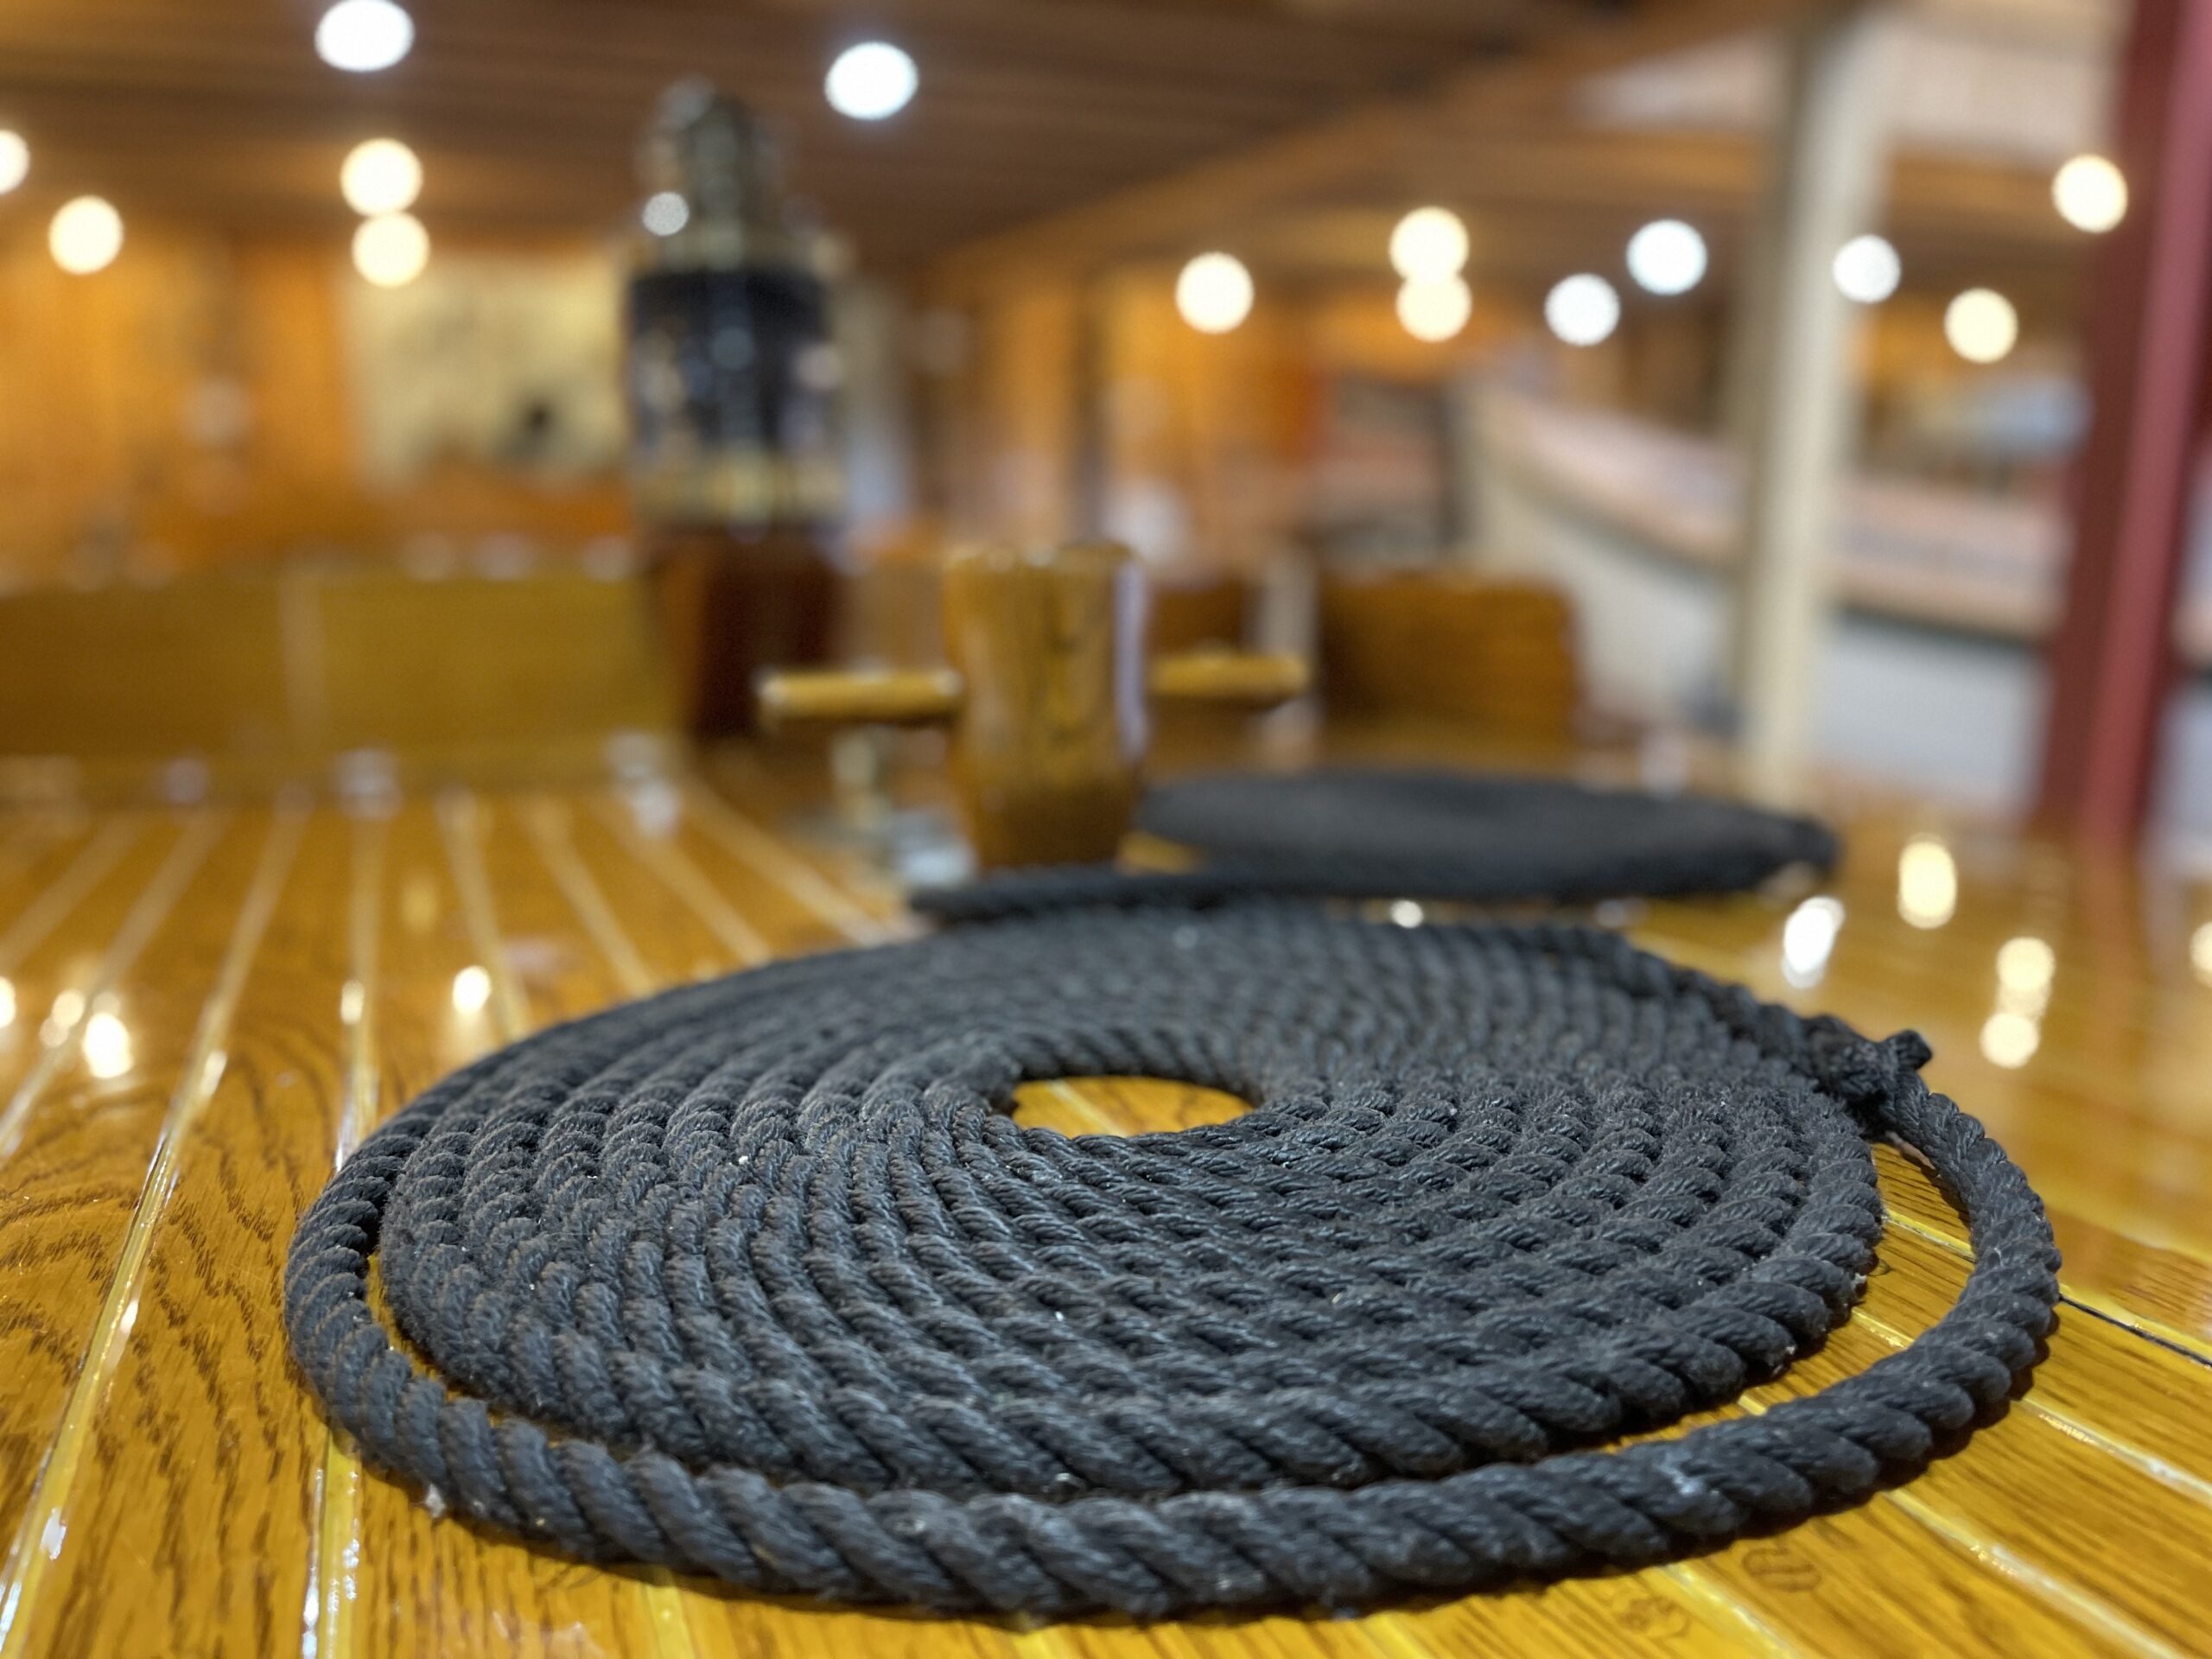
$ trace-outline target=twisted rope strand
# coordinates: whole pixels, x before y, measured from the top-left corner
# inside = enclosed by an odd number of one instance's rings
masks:
[[[2050,1230],[2018,1169],[1916,1071],[1928,1052],[1910,1033],[1878,1044],[1574,926],[1377,927],[1294,905],[1245,904],[1204,912],[1132,911],[1009,920],[893,947],[772,965],[544,1032],[438,1084],[365,1142],[302,1220],[286,1274],[287,1327],[310,1385],[371,1459],[474,1519],[588,1560],[650,1561],[767,1592],[1056,1614],[1305,1603],[1344,1606],[1597,1567],[1635,1567],[1864,1495],[1997,1406],[2035,1359],[2057,1294]],[[1775,1374],[1846,1317],[1872,1262],[1883,1214],[1865,1138],[1878,1133],[1917,1147],[1966,1206],[1977,1260],[1954,1308],[1909,1347],[1815,1395],[1614,1452],[1592,1443],[1669,1422]],[[1256,1102],[1243,1118],[1170,1135],[1073,1137],[1014,1124],[1003,1109],[1023,1078],[1091,1073],[1179,1076]],[[366,1294],[375,1255],[397,1325],[434,1370],[420,1371],[378,1323]]]

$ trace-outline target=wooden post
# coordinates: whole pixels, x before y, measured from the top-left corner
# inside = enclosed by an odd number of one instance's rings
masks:
[[[2063,613],[2049,654],[2050,691],[2038,805],[2040,817],[2107,849],[2130,847],[2139,838],[2149,809],[2164,711],[2177,671],[2173,617],[2202,410],[2212,299],[2212,0],[2137,0],[2121,76],[2118,157],[2130,192],[2128,214],[2102,247],[2092,289],[2088,376],[2094,409],[2076,483],[2075,529]]]
[[[1747,477],[1737,608],[1735,658],[1745,785],[1755,795],[1779,798],[1793,793],[1802,761],[1830,602],[1829,575],[1839,479],[1858,407],[1850,349],[1856,317],[1833,281],[1832,262],[1841,244],[1872,226],[1881,190],[1886,148],[1881,59],[1884,16],[1870,5],[1842,4],[1819,9],[1796,29],[1789,94],[1776,137],[1776,165],[1753,260],[1761,271],[1739,338],[1750,350]]]
[[[877,671],[768,674],[760,693],[771,723],[942,724],[950,728],[950,770],[969,837],[982,868],[1103,861],[1114,857],[1135,810],[1147,733],[1147,700],[1192,701],[1258,710],[1303,695],[1310,677],[1302,658],[1217,651],[1147,659],[1144,640],[1145,588],[1141,569],[1126,547],[1102,542],[1026,552],[1004,544],[962,549],[949,557],[944,575],[947,670],[919,672]]]

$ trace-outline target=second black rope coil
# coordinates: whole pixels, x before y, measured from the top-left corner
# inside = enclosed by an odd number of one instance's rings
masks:
[[[1217,773],[1163,784],[1148,791],[1139,809],[1139,828],[1198,855],[1196,869],[1137,872],[1104,865],[1020,868],[915,894],[914,907],[946,920],[971,920],[1078,906],[1215,903],[1256,895],[1570,903],[1628,896],[1650,897],[1747,891],[1792,865],[1827,870],[1839,856],[1835,835],[1815,820],[1708,797],[1597,788],[1547,777],[1336,766],[1292,773]]]
[[[1978,1125],[1921,1083],[1917,1039],[1875,1043],[1669,966],[1603,932],[1557,926],[1399,929],[1265,906],[1009,921],[881,950],[787,962],[612,1011],[523,1042],[443,1082],[364,1143],[302,1221],[287,1274],[288,1328],[312,1386],[368,1455],[471,1517],[592,1560],[656,1562],[755,1589],[940,1607],[1162,1614],[1209,1605],[1357,1604],[1594,1567],[1639,1565],[1864,1494],[2002,1402],[2050,1324],[2056,1259],[2040,1204]],[[1814,1396],[1611,1452],[1592,1443],[1732,1397],[1847,1318],[1882,1227],[1866,1135],[1895,1134],[1920,1149],[1968,1209],[1978,1260],[1955,1308],[1906,1350]],[[1179,1077],[1245,1096],[1245,1116],[1173,1135],[1072,1137],[1016,1124],[1004,1109],[1023,1078],[1116,1073]],[[382,1326],[368,1297],[375,1256],[397,1326],[435,1370],[424,1375]]]

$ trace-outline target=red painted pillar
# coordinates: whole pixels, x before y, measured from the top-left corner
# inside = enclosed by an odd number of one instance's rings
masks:
[[[2137,0],[2120,85],[2118,161],[2130,189],[2127,216],[2101,248],[2092,287],[2088,380],[2094,409],[2076,490],[2076,518],[2063,614],[2049,652],[2050,696],[2038,809],[2044,820],[2108,848],[2133,846],[2148,810],[2164,710],[2177,672],[2172,626],[2212,331],[2212,0]]]

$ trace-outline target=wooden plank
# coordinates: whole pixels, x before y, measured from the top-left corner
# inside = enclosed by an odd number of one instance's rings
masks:
[[[288,1361],[274,1295],[296,1217],[329,1173],[342,1081],[336,1018],[348,964],[327,921],[344,910],[351,842],[346,824],[327,816],[310,826],[283,819],[272,825],[261,872],[239,910],[228,954],[201,1013],[192,1057],[178,1072],[159,1144],[102,1309],[105,1339],[79,1376],[25,1525],[61,1546],[31,1556],[0,1650],[82,1655],[296,1651],[308,1579],[312,1487],[327,1436]]]
[[[231,907],[252,880],[261,838],[210,815],[183,825],[149,871],[126,855],[114,874],[43,946],[89,962],[66,988],[76,1000],[69,1019],[49,1016],[38,1048],[0,1112],[0,1510],[15,1540],[4,1573],[16,1573],[30,1543],[16,1522],[50,1448],[52,1433],[76,1376],[153,1150],[174,1077],[188,1054],[193,1014],[219,969],[231,938]],[[194,874],[212,903],[175,910]]]
[[[2212,1271],[2194,1259],[2135,1243],[2061,1211],[2050,1216],[2063,1258],[2060,1281],[2069,1302],[2212,1365]],[[1956,1256],[1964,1258],[1968,1249],[1961,1219],[1923,1167],[1891,1148],[1878,1147],[1876,1155],[1896,1221]]]

